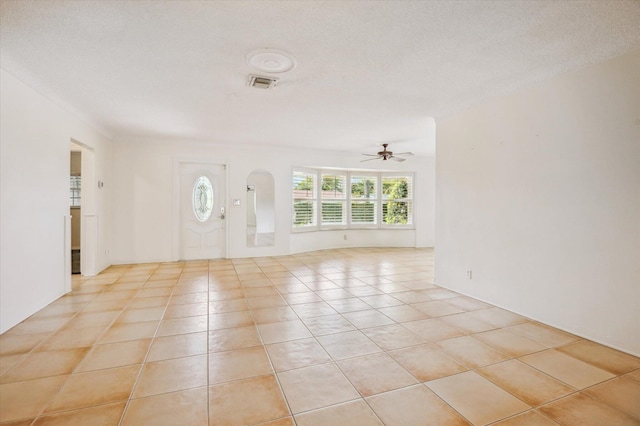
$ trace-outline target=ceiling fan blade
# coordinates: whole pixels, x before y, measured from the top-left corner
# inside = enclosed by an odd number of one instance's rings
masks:
[[[406,161],[406,159],[397,157],[394,155],[387,158],[394,161],[401,162]]]
[[[376,156],[376,158],[371,158],[362,160],[359,162],[364,162],[369,161],[376,160],[380,157]]]
[[[411,156],[415,155],[411,152],[404,152],[400,153],[394,153],[394,155],[401,155],[407,156]]]
[[[376,154],[363,154],[365,153],[361,154],[361,155],[374,157],[378,157],[380,155]]]

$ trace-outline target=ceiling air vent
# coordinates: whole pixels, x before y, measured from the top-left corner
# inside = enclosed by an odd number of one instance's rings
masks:
[[[266,89],[273,88],[277,83],[278,79],[274,78],[254,75],[249,76],[248,86],[262,89]]]

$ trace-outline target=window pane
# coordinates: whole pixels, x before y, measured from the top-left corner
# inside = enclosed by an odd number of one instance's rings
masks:
[[[316,206],[317,205],[315,201],[300,201],[296,200],[293,205],[294,211],[294,226],[308,226],[316,224],[315,216]]]
[[[322,202],[322,224],[341,225],[346,224],[346,202]]]
[[[326,175],[322,174],[322,199],[346,199],[346,176],[342,175]]]
[[[293,172],[293,199],[316,199],[316,188],[315,181],[316,175],[311,173],[301,172]]]
[[[353,199],[377,199],[377,181],[376,177],[368,176],[351,176],[351,195]]]
[[[403,224],[405,225],[412,224],[412,203],[409,201],[383,201],[383,222],[386,224]]]
[[[376,203],[372,202],[352,202],[351,207],[351,222],[355,224],[376,224]]]
[[[411,177],[382,177],[382,189],[383,199],[408,199],[412,198],[412,181]]]

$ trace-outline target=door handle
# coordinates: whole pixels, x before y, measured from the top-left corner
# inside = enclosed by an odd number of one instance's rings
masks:
[[[225,219],[225,207],[223,206],[224,207],[220,207],[220,211],[221,213],[219,217],[221,219]]]

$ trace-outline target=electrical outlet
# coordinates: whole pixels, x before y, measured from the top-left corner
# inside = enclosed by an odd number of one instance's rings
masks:
[[[343,236],[344,241],[345,240],[347,240],[347,236],[345,233]]]
[[[466,271],[466,275],[467,279],[472,279],[472,271],[473,270],[469,269],[467,270]]]

